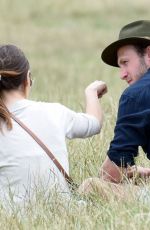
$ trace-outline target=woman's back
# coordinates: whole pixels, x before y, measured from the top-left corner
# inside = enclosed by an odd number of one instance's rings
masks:
[[[13,124],[13,129],[9,131],[3,127],[3,133],[0,133],[0,181],[1,193],[3,193],[5,186],[6,190],[9,187],[14,192],[20,196],[24,195],[28,187],[32,188],[39,183],[43,183],[43,187],[47,185],[49,187],[57,184],[57,180],[59,177],[59,182],[62,186],[64,190],[68,191],[68,188],[64,178],[55,165],[50,159],[44,151],[25,130],[21,127],[14,121]],[[8,109],[30,128],[44,143],[52,152],[67,172],[69,171],[68,160],[68,155],[67,151],[64,137],[66,132],[64,127],[65,119],[63,111],[63,106],[55,103],[46,103],[24,100],[19,100]]]

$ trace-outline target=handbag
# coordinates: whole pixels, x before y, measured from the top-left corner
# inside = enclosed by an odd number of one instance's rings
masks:
[[[75,184],[72,179],[67,173],[59,162],[55,157],[48,147],[38,138],[36,134],[32,131],[21,121],[17,118],[14,114],[10,113],[11,118],[17,123],[32,137],[40,146],[46,153],[56,166],[61,173],[62,173],[66,180],[69,185],[75,185]]]

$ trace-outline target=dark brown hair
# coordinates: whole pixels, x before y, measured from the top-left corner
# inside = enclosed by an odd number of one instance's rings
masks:
[[[3,92],[6,91],[16,90],[25,82],[29,68],[29,63],[23,52],[20,49],[13,45],[1,45],[0,48],[0,129],[2,132],[2,122],[5,122],[8,129],[12,129],[12,124],[9,111],[8,110],[3,102]]]
[[[148,45],[146,44],[137,44],[139,45],[134,45],[134,47],[136,51],[141,57],[144,56],[144,55],[146,51],[146,49]],[[149,43],[149,45],[150,45],[150,44]]]

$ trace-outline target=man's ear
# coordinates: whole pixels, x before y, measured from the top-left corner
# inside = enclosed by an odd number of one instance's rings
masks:
[[[144,57],[145,55],[145,61],[148,68],[150,68],[150,45],[146,47],[145,52],[146,50]]]
[[[147,49],[146,47],[148,57],[150,60],[150,45],[148,47],[147,45]]]

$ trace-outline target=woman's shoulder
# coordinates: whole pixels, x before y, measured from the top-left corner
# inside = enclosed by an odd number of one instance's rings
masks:
[[[57,102],[51,102],[37,101],[31,101],[32,106],[42,109],[51,109],[49,108],[54,109],[61,109],[65,107],[61,104]]]
[[[38,101],[34,101],[30,100],[28,103],[29,107],[30,107],[29,109],[33,111],[37,111],[43,113],[48,113],[61,114],[65,112],[65,111],[69,109],[60,103],[56,102],[50,102]]]

